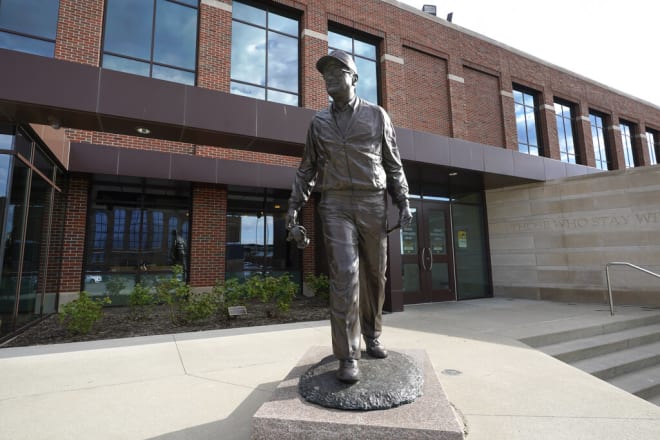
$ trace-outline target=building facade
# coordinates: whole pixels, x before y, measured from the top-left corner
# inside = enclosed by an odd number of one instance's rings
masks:
[[[1,255],[0,310],[4,334],[76,297],[79,291],[111,296],[120,305],[136,283],[148,283],[169,272],[176,260],[172,252],[177,236],[186,241],[186,280],[200,291],[230,277],[244,278],[254,273],[289,274],[301,284],[305,273],[323,273],[325,261],[313,197],[301,216],[313,243],[302,252],[287,240],[284,220],[289,192],[312,114],[329,104],[322,79],[314,67],[316,60],[336,47],[354,55],[359,72],[358,95],[384,107],[393,119],[409,184],[415,217],[412,227],[389,234],[389,276],[386,309],[399,312],[408,303],[479,298],[513,291],[517,296],[544,297],[537,273],[522,284],[514,271],[540,257],[508,245],[514,237],[540,223],[543,211],[507,212],[507,200],[531,194],[528,185],[550,188],[549,183],[587,179],[605,171],[655,165],[660,141],[660,109],[431,15],[390,0],[341,1],[119,0],[3,0],[0,4],[0,84]],[[603,291],[602,278],[565,285],[565,297]],[[514,221],[522,230],[497,229]]]

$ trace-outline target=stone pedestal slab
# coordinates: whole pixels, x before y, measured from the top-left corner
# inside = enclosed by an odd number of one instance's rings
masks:
[[[269,400],[262,405],[252,418],[252,440],[298,440],[302,439],[325,440],[341,438],[353,438],[361,440],[420,439],[464,440],[464,428],[449,402],[439,382],[426,352],[422,350],[407,350],[401,351],[415,360],[424,374],[424,382],[423,395],[411,403],[385,410],[357,411],[331,409],[307,402],[298,393],[299,378],[311,367],[332,353],[329,347],[312,347],[279,385]]]

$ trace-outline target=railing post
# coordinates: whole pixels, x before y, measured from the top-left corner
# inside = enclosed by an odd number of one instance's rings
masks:
[[[612,295],[610,278],[609,267],[610,267],[609,263],[607,264],[606,265],[606,273],[607,285],[608,289],[609,301],[611,316],[614,316],[614,310],[613,299]]]

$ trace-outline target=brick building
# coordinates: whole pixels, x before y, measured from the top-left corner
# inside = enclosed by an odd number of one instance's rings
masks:
[[[655,165],[660,139],[660,108],[392,0],[337,1],[123,0],[6,0],[0,3],[0,142],[2,235],[0,303],[3,334],[73,298],[82,288],[94,294],[112,293],[119,304],[136,282],[145,283],[171,270],[173,237],[180,234],[187,241],[188,283],[203,290],[219,280],[259,273],[289,273],[300,283],[304,273],[324,271],[323,245],[317,239],[314,199],[304,208],[303,219],[313,243],[302,252],[285,239],[286,203],[311,116],[329,103],[314,62],[334,47],[353,53],[359,69],[358,95],[382,105],[392,117],[411,190],[415,221],[412,228],[390,234],[389,277],[386,308],[399,312],[406,303],[467,299],[509,293],[527,297],[550,297],[537,272],[522,284],[515,274],[524,259],[539,261],[543,246],[510,247],[516,237],[542,229],[559,240],[552,249],[566,254],[565,238],[576,230],[528,225],[578,225],[579,218],[564,218],[567,210],[558,194],[554,210],[535,211],[531,196],[566,180],[569,186],[615,170]],[[564,298],[603,291],[602,279],[573,283],[566,258],[547,270],[566,277],[564,286],[552,291]],[[532,207],[522,214],[507,204],[522,198]],[[545,224],[539,215],[558,215]],[[499,226],[516,223],[520,228],[504,230]],[[640,187],[633,177],[627,189]],[[648,236],[631,238],[648,244]]]

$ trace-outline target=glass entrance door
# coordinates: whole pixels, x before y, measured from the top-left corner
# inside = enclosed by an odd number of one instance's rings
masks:
[[[405,304],[428,302],[455,300],[453,274],[453,267],[450,235],[449,212],[449,203],[426,200],[411,200],[411,208],[413,215],[413,220],[410,227],[401,229],[401,248],[404,300]]]

